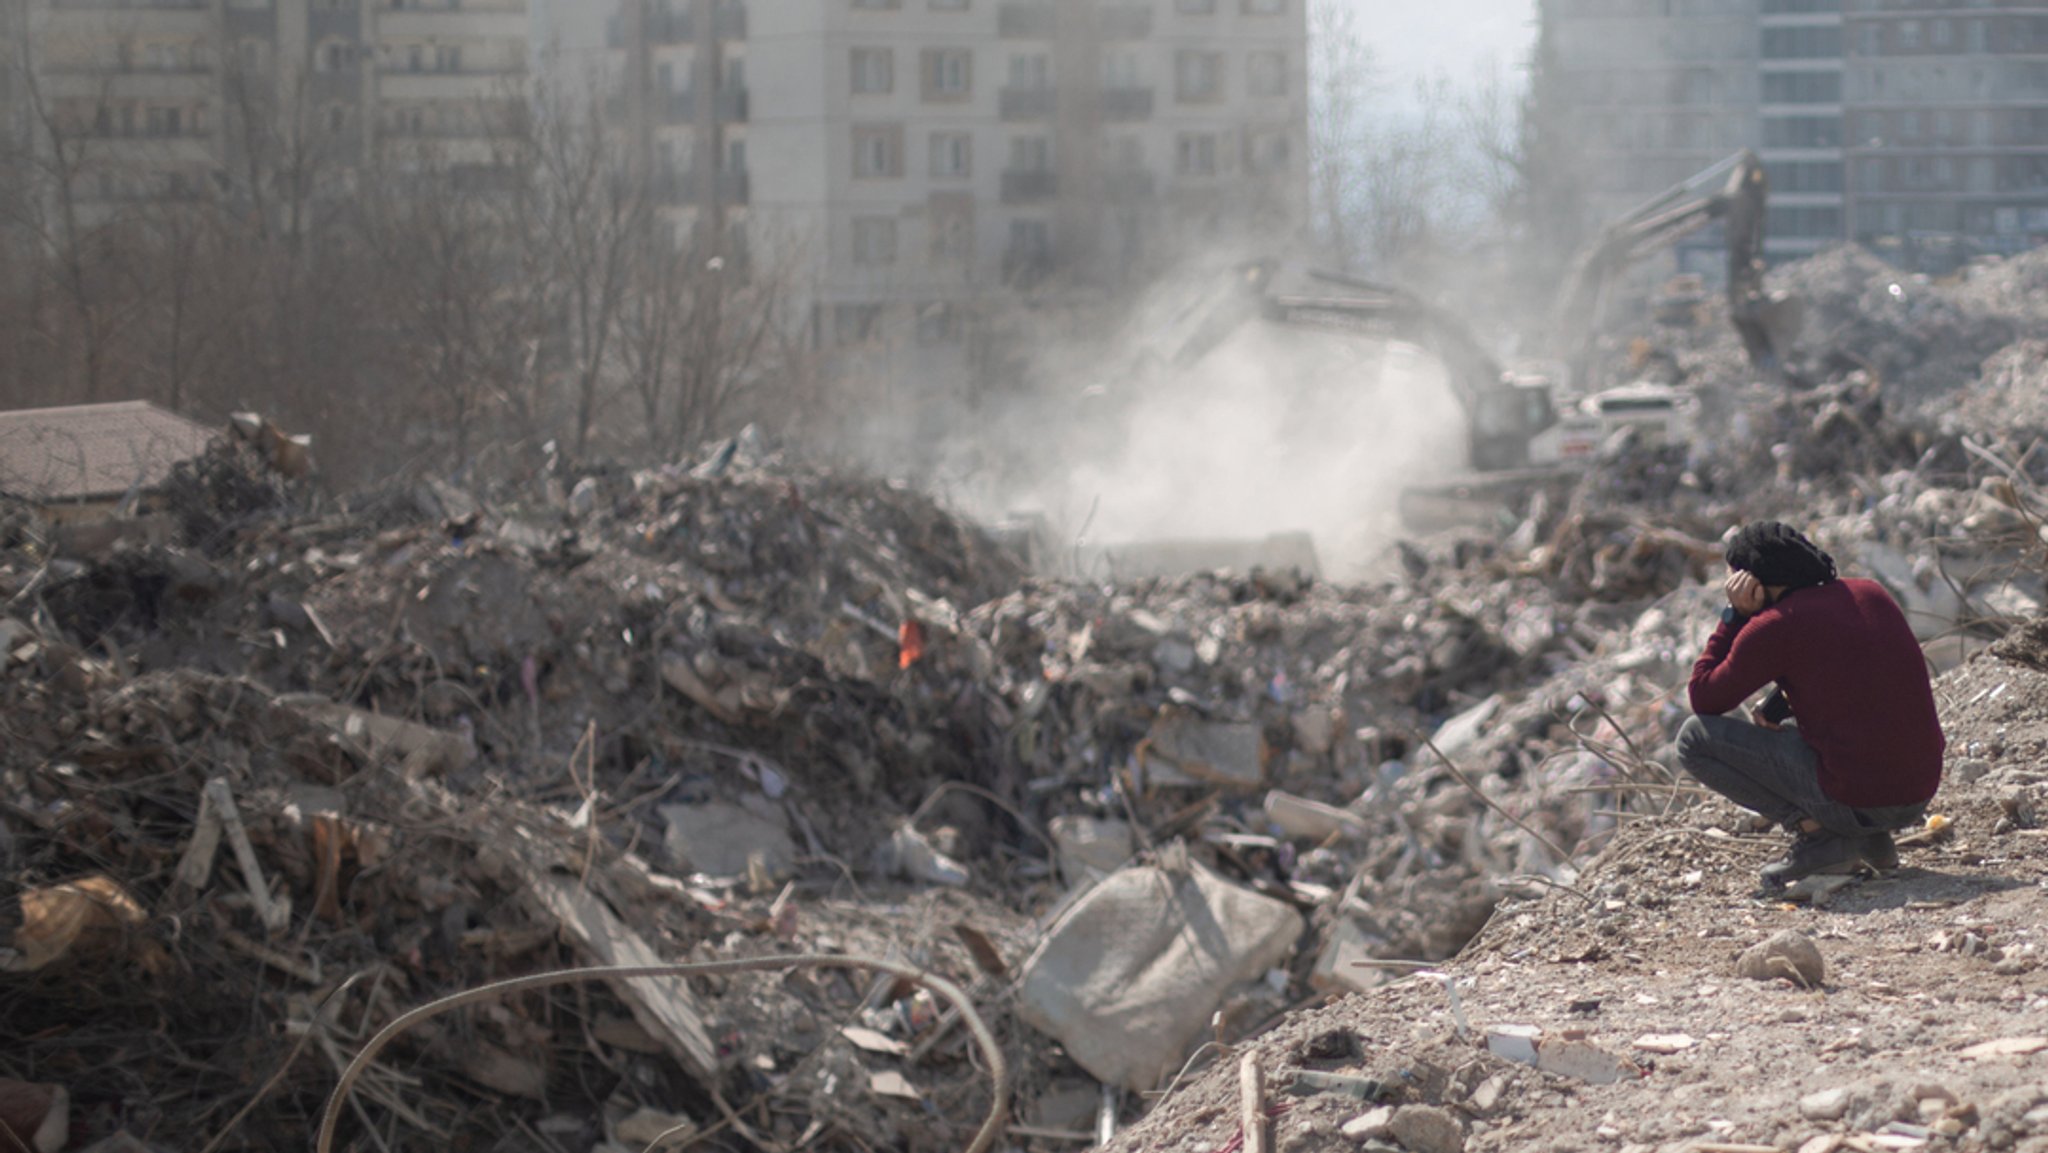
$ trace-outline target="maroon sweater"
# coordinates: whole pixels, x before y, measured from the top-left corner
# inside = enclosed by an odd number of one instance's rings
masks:
[[[1818,752],[1820,787],[1832,799],[1859,809],[1921,803],[1931,798],[1938,787],[1945,745],[1922,652],[1899,607],[1878,583],[1847,578],[1790,592],[1742,624],[1721,623],[1694,667],[1689,688],[1691,707],[1699,714],[1722,714],[1735,709],[1755,691],[1775,681],[1791,701],[1800,736]]]

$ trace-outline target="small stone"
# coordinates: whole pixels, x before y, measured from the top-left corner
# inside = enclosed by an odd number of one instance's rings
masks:
[[[1387,1128],[1397,1142],[1411,1153],[1462,1153],[1465,1139],[1462,1126],[1452,1114],[1440,1108],[1424,1105],[1402,1106],[1396,1110]]]
[[[1839,1121],[1847,1112],[1850,1101],[1849,1089],[1833,1088],[1809,1094],[1801,1098],[1798,1105],[1800,1115],[1807,1120],[1822,1121]]]
[[[1764,981],[1787,979],[1805,988],[1819,988],[1825,983],[1825,963],[1819,948],[1809,937],[1792,930],[1785,930],[1744,952],[1736,965],[1739,975],[1750,979]]]
[[[1832,1153],[1843,1144],[1843,1137],[1838,1134],[1822,1134],[1809,1139],[1800,1146],[1798,1153]]]
[[[1960,1136],[1967,1131],[1967,1126],[1959,1119],[1951,1117],[1943,1117],[1932,1125],[1933,1132],[1942,1137],[1952,1139]]]
[[[1344,1137],[1356,1141],[1376,1140],[1387,1137],[1394,1112],[1393,1106],[1379,1106],[1345,1123],[1340,1130]]]

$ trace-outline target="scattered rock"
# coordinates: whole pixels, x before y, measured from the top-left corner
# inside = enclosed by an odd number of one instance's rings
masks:
[[[1838,1087],[1815,1092],[1802,1097],[1798,1104],[1800,1115],[1808,1120],[1823,1121],[1838,1121],[1847,1113],[1851,1098],[1850,1090]]]
[[[1429,1105],[1407,1105],[1397,1108],[1387,1126],[1388,1131],[1401,1146],[1413,1153],[1462,1153],[1465,1137],[1463,1128],[1457,1119],[1446,1110]]]
[[[1808,937],[1794,930],[1784,930],[1743,953],[1736,964],[1739,976],[1758,981],[1789,980],[1804,988],[1821,988],[1825,983],[1826,965],[1818,946]]]

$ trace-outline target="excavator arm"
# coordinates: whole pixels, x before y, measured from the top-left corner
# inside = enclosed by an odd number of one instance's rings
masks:
[[[1507,381],[1501,365],[1465,325],[1452,314],[1401,289],[1327,271],[1303,270],[1289,279],[1269,280],[1263,288],[1263,311],[1268,320],[1289,325],[1332,328],[1368,326],[1384,334],[1413,342],[1428,350],[1443,366],[1450,386],[1466,415],[1469,466],[1482,472],[1527,468],[1531,438],[1557,420],[1547,390],[1517,388]]]
[[[1763,249],[1768,188],[1764,168],[1754,153],[1744,149],[1659,195],[1606,228],[1578,257],[1560,299],[1553,326],[1575,371],[1583,374],[1607,290],[1614,278],[1643,256],[1668,247],[1717,220],[1723,222],[1727,256],[1727,298],[1732,319],[1753,365],[1768,371],[1777,370],[1789,328],[1797,323],[1796,305],[1765,293]]]

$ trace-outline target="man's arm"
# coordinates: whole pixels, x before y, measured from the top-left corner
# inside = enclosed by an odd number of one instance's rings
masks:
[[[1749,621],[1725,615],[1694,667],[1689,686],[1689,701],[1696,714],[1715,715],[1731,712],[1756,691],[1776,679],[1772,629],[1766,626],[1749,627]]]

